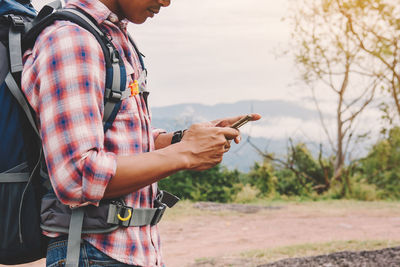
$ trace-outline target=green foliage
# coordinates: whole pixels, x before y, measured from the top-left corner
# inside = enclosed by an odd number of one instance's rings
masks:
[[[290,165],[297,173],[297,177],[303,181],[302,186],[306,188],[310,187],[317,188],[318,194],[329,188],[330,182],[329,180],[333,173],[333,167],[328,160],[323,159],[319,162],[315,159],[305,144],[300,143],[295,146],[291,148],[288,161]]]
[[[249,203],[253,202],[257,199],[260,194],[260,190],[248,184],[241,186],[241,189],[237,194],[234,199],[233,199],[235,203]]]
[[[333,167],[331,162],[327,159],[321,158],[316,160],[305,144],[300,143],[290,147],[288,153],[286,161],[279,166],[275,172],[277,179],[276,189],[279,194],[289,196],[296,196],[309,197],[316,194],[320,194],[329,189],[330,185],[330,179],[333,173]]]
[[[354,184],[353,183],[352,189],[353,189],[351,193],[350,198],[353,199],[365,201],[373,201],[380,200],[382,195],[382,192],[378,190],[377,189],[375,185],[366,183],[364,182],[358,182]]]
[[[259,190],[261,196],[269,196],[278,193],[279,195],[309,197],[324,192],[329,188],[330,184],[329,180],[333,172],[333,167],[329,160],[322,158],[318,160],[315,159],[305,144],[300,143],[289,148],[287,158],[284,160],[277,159],[270,155],[266,156],[262,164],[255,163],[244,182]]]
[[[203,201],[226,202],[232,201],[233,197],[240,191],[240,186],[238,186],[240,173],[236,170],[230,171],[218,165],[206,171],[182,171],[160,181],[159,185],[161,189],[171,192],[182,198],[197,201]]]
[[[308,183],[305,187],[304,185],[300,183],[298,178],[293,171],[284,168],[279,170],[276,172],[277,182],[278,180],[276,190],[280,195],[293,196],[308,196],[310,191],[311,191],[311,185],[309,184]]]
[[[260,166],[260,164],[256,162],[249,173],[248,172],[247,182],[252,186],[256,188],[260,191],[260,194],[265,196],[274,192],[275,191],[275,187],[277,180],[274,174],[274,172],[273,167],[269,161],[265,160],[264,161]]]
[[[388,137],[380,141],[373,146],[367,157],[366,157],[360,161],[360,173],[364,176],[367,183],[375,185],[378,189],[382,190],[381,194],[383,198],[391,198],[400,199],[400,127],[395,127],[388,132]]]

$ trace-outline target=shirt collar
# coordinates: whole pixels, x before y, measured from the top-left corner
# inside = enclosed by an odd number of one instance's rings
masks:
[[[117,15],[111,12],[108,18],[108,20],[117,25],[118,25],[121,30],[126,31],[127,29],[128,20],[127,19],[119,20],[119,19]]]
[[[103,3],[97,0],[66,0],[66,7],[73,7],[78,8],[84,11],[93,17],[99,25],[103,23],[107,19],[119,27],[123,30],[126,30],[128,22],[127,19],[119,20],[116,14],[112,13]]]

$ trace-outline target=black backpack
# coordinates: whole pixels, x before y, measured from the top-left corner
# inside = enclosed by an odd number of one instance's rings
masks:
[[[105,58],[107,71],[103,121],[104,131],[110,128],[117,114],[125,94],[126,82],[125,68],[121,57],[109,38],[99,30],[97,24],[91,17],[76,10],[55,10],[61,6],[61,2],[54,2],[44,7],[36,17],[29,0],[5,0],[0,2],[0,76],[0,199],[0,264],[18,264],[30,262],[45,257],[47,245],[46,238],[41,234],[40,221],[40,204],[43,197],[50,187],[42,154],[41,140],[35,122],[35,115],[20,88],[22,65],[22,55],[25,50],[32,47],[37,37],[43,29],[57,20],[67,20],[75,23],[92,33],[101,45]],[[143,68],[145,70],[141,55],[135,46]],[[148,92],[141,92],[147,103]]]

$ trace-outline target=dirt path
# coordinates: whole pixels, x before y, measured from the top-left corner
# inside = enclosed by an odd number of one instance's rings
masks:
[[[373,204],[369,206],[364,204],[360,206],[336,206],[328,207],[315,203],[315,207],[310,204],[281,206],[279,210],[266,210],[251,214],[233,213],[229,215],[218,215],[183,217],[174,222],[168,221],[160,225],[164,244],[164,255],[167,265],[173,267],[183,266],[194,263],[194,259],[225,256],[242,252],[248,250],[278,247],[297,244],[326,242],[338,240],[400,240],[400,209]]]
[[[227,256],[254,249],[261,249],[307,243],[317,243],[344,240],[385,240],[400,241],[400,203],[359,203],[349,202],[290,204],[284,204],[274,205],[280,209],[266,209],[258,211],[253,210],[249,213],[226,210],[221,206],[219,211],[202,211],[188,204],[184,207],[179,207],[168,215],[159,227],[162,235],[163,247],[165,261],[168,267],[176,267],[189,266],[195,263],[197,259]],[[30,266],[44,266],[43,263]]]

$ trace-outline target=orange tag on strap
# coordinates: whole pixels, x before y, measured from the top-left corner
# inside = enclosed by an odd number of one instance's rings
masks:
[[[139,87],[138,82],[136,79],[135,81],[129,84],[129,87],[131,91],[131,96],[135,96],[135,95],[139,94]]]

